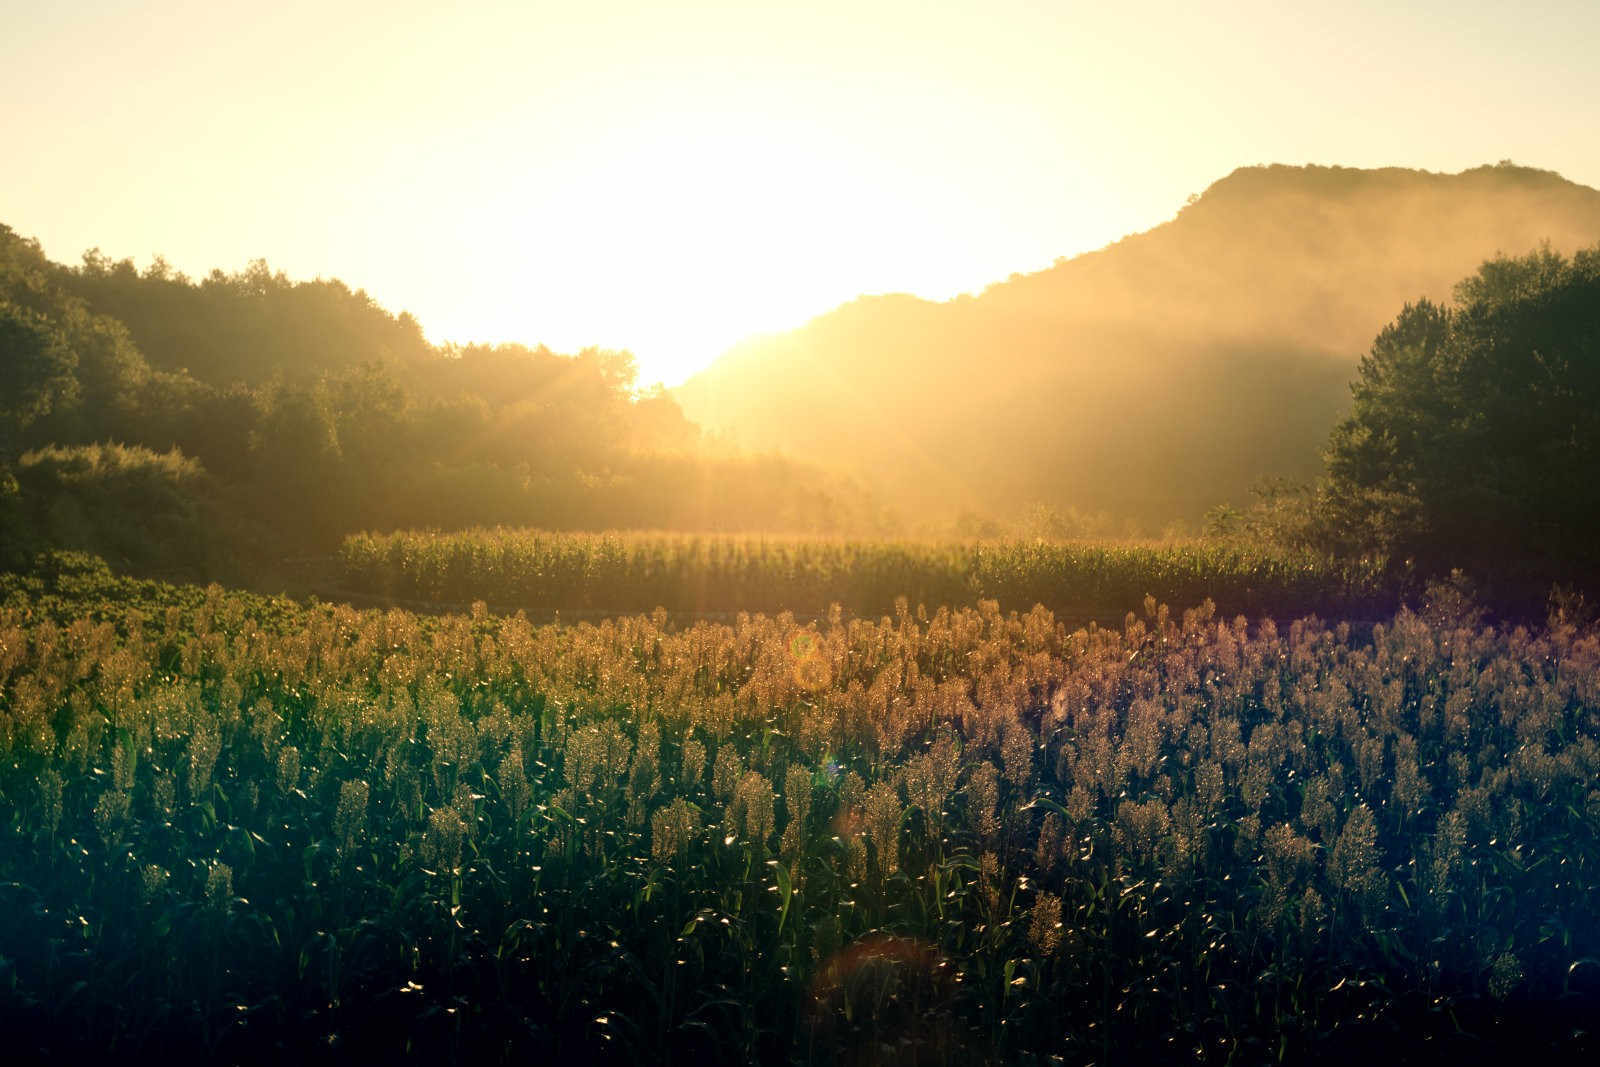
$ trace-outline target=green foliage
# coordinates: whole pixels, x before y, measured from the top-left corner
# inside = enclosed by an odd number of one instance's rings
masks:
[[[61,285],[59,271],[45,259],[36,242],[26,241],[0,225],[0,399],[0,455],[14,455],[19,448],[51,441],[78,442],[97,436],[125,434],[135,422],[143,393],[150,386],[150,370],[120,322],[95,312]]]
[[[564,629],[475,612],[434,619],[127,581],[61,556],[47,575],[0,579],[0,1007],[12,1054],[236,1061],[291,1057],[468,1061],[877,1062],[888,1048],[927,1062],[1161,1061],[1344,1061],[1367,1048],[1398,1064],[1469,1052],[1575,1058],[1585,1051],[1600,945],[1592,904],[1600,888],[1600,636],[1562,624],[1538,633],[1482,627],[1456,591],[1361,634],[1309,620],[1284,628],[1154,605],[1115,628],[1070,629],[1041,608],[1022,615],[982,609],[802,627],[785,615],[674,629],[644,616]]]
[[[21,486],[8,464],[0,463],[0,572],[24,565],[35,547],[30,543],[34,535],[30,527],[21,496]]]
[[[1209,537],[1258,545],[1309,548],[1320,546],[1325,540],[1316,510],[1315,491],[1313,485],[1280,479],[1267,479],[1252,488],[1253,502],[1243,509],[1226,503],[1214,506],[1206,514],[1205,533]]]
[[[38,420],[76,399],[77,382],[73,373],[77,361],[60,336],[43,317],[0,299],[0,398],[0,457],[9,455],[23,432]]]
[[[17,491],[6,520],[14,534],[7,540],[25,556],[51,547],[85,551],[108,558],[122,568],[188,576],[207,572],[207,548],[214,540],[206,526],[215,519],[211,506],[212,487],[199,464],[178,452],[156,453],[141,447],[99,444],[68,447],[51,446],[24,453],[15,472]]]
[[[1542,592],[1552,580],[1590,581],[1600,576],[1600,549],[1592,534],[1600,515],[1600,484],[1591,475],[1600,456],[1600,252],[1600,245],[1567,259],[1547,249],[1520,258],[1492,260],[1458,286],[1455,307],[1411,304],[1377,338],[1354,387],[1354,411],[1330,438],[1324,510],[1334,541],[1412,558],[1425,573],[1441,573],[1458,566],[1507,584],[1532,582]]]
[[[302,385],[370,363],[405,365],[429,358],[433,354],[414,318],[387,312],[362,291],[352,291],[338,279],[294,282],[259,259],[233,275],[217,270],[198,283],[172,271],[160,259],[141,275],[130,260],[114,262],[96,251],[87,252],[77,270],[57,269],[58,283],[98,311],[125,324],[139,348],[157,369],[186,374],[220,389],[239,383],[258,387],[281,377]]]

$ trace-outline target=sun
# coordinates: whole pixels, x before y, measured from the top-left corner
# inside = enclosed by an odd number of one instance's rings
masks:
[[[516,167],[529,173],[529,195],[496,212],[493,204],[477,208],[488,275],[499,285],[457,301],[472,314],[447,330],[470,329],[472,338],[540,342],[565,352],[593,344],[634,352],[641,386],[680,383],[745,337],[795,326],[892,276],[880,261],[925,239],[919,214],[847,144],[826,135],[724,116],[719,121],[683,119],[598,134],[576,160],[520,161]]]

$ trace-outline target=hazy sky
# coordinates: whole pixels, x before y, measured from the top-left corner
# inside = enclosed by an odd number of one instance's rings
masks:
[[[420,319],[432,340],[519,340],[569,351],[590,343],[634,350],[644,380],[674,383],[748,333],[791,327],[861,292],[904,291],[945,298],[1170,219],[1186,198],[1240,165],[1273,162],[1459,169],[1508,158],[1600,187],[1598,3],[1124,3],[744,2],[537,3],[149,2],[0,0],[0,89],[6,105],[0,220],[70,263],[91,245],[144,266],[155,252],[193,276],[263,258],[292,277],[335,276]]]

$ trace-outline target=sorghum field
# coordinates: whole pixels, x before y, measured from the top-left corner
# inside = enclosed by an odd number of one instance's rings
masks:
[[[1065,625],[1046,610],[1002,613],[995,605],[797,621],[785,614],[671,627],[662,612],[565,627],[487,613],[420,616],[123,581],[69,566],[50,579],[0,580],[0,1000],[7,1051],[29,1058],[252,1061],[412,1058],[434,1064],[527,1062],[1108,1063],[1419,1062],[1591,1055],[1600,965],[1600,636],[1559,621],[1544,629],[1494,628],[1459,601],[1365,626],[1220,617],[1209,602],[1174,611],[1147,599],[1115,627]]]
[[[339,558],[342,579],[353,592],[421,601],[485,602],[542,616],[561,611],[649,614],[657,606],[675,613],[791,612],[821,617],[837,602],[865,615],[890,614],[901,596],[916,604],[976,607],[984,599],[1024,612],[1039,603],[1066,618],[1117,622],[1147,594],[1172,604],[1197,604],[1210,598],[1225,611],[1374,619],[1395,609],[1394,579],[1376,559],[1336,559],[1306,551],[1216,543],[914,542],[621,533],[589,534],[498,528],[446,533],[412,531],[347,537]]]

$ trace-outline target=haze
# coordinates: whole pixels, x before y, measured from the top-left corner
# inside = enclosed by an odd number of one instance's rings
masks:
[[[1242,163],[1315,162],[1452,171],[1507,157],[1600,186],[1600,142],[1590,135],[1600,79],[1588,48],[1600,35],[1600,8],[1590,3],[1355,5],[1297,13],[1278,3],[1235,4],[1225,13],[1179,5],[814,3],[799,11],[736,3],[475,5],[462,11],[415,3],[141,4],[98,2],[47,8],[12,4],[0,20],[0,87],[12,102],[0,197],[6,219],[69,263],[90,246],[146,264],[154,253],[195,277],[259,257],[295,277],[337,276],[418,317],[432,340],[542,342],[565,351],[592,344],[633,350],[644,381],[680,382],[744,336],[791,327],[864,291],[947,297],[1160,224],[1189,196]]]

